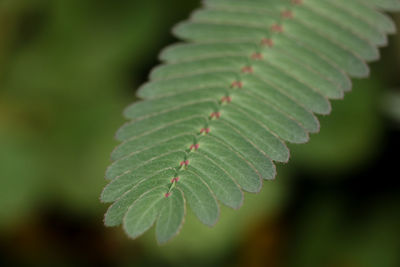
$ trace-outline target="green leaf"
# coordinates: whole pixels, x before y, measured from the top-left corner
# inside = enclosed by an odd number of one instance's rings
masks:
[[[161,207],[161,211],[159,217],[157,221],[156,230],[156,234],[158,242],[162,244],[166,242],[178,233],[183,223],[184,218],[185,214],[185,201],[182,192],[178,189],[173,189],[170,194],[163,202],[163,206]]]
[[[135,238],[143,233],[151,227],[154,223],[159,214],[159,210],[170,200],[166,201],[164,199],[165,190],[168,188],[160,187],[156,187],[141,195],[130,207],[127,211],[124,220],[124,228],[127,233],[130,237]]]
[[[114,202],[105,215],[105,224],[109,226],[123,224],[128,235],[134,238],[142,234],[156,221],[156,235],[159,243],[165,243],[179,232],[185,215],[185,202],[202,223],[211,226],[218,222],[219,202],[236,210],[244,202],[244,192],[260,192],[264,180],[274,179],[276,172],[274,162],[288,162],[289,151],[285,143],[306,143],[310,134],[319,132],[319,122],[315,114],[329,114],[331,110],[330,99],[341,99],[351,88],[351,77],[365,77],[370,73],[366,62],[379,59],[378,47],[387,44],[387,34],[395,32],[394,22],[379,10],[395,10],[400,8],[398,1],[358,0],[206,0],[202,8],[195,11],[187,21],[177,25],[172,32],[184,42],[170,46],[160,54],[161,65],[152,70],[148,82],[141,86],[137,93],[143,100],[129,106],[123,114],[129,121],[117,131],[117,139],[123,142],[112,153],[113,164],[107,169],[106,178],[111,180],[101,195],[102,202]]]
[[[400,9],[400,2],[397,0],[363,0],[367,3],[380,9],[387,10],[395,11],[399,11]]]
[[[219,215],[219,208],[218,203],[216,198],[207,184],[199,175],[194,172],[188,170],[184,173],[182,173],[180,187],[184,194],[190,207],[196,215],[203,223],[207,225],[212,226],[217,222]]]

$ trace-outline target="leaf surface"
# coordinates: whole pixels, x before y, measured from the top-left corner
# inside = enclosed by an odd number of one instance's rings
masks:
[[[238,210],[244,200],[244,192],[260,192],[264,181],[274,179],[276,172],[274,162],[287,162],[290,154],[285,143],[306,143],[311,133],[319,132],[318,114],[330,114],[332,99],[341,99],[351,88],[351,77],[366,77],[369,73],[367,62],[379,59],[379,47],[387,44],[387,34],[395,32],[394,22],[381,10],[400,10],[400,2],[394,0],[205,0],[202,8],[195,11],[188,20],[177,25],[172,32],[183,41],[163,50],[159,57],[162,63],[151,71],[148,82],[140,87],[137,94],[143,99],[127,107],[124,114],[129,121],[119,129],[116,136],[121,143],[112,153],[113,162],[106,172],[106,177],[109,181],[101,196],[102,202],[113,202],[105,216],[105,224],[112,227],[121,224],[132,239],[141,235],[155,223],[158,243],[165,243],[178,233],[183,223],[187,204],[200,221],[209,226],[214,226],[218,219],[221,204]]]

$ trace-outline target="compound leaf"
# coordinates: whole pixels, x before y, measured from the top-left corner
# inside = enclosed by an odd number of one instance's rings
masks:
[[[109,181],[101,196],[102,202],[113,202],[105,216],[105,225],[112,226],[122,224],[127,234],[135,239],[156,223],[156,236],[159,243],[165,243],[178,233],[184,221],[186,203],[202,223],[212,226],[218,221],[220,203],[237,210],[244,201],[244,192],[260,192],[264,180],[273,180],[276,174],[274,162],[288,162],[289,151],[285,143],[306,143],[310,133],[319,132],[319,123],[316,115],[331,113],[330,99],[342,99],[351,88],[351,77],[366,77],[369,73],[367,62],[379,59],[379,47],[387,44],[387,35],[395,32],[394,22],[381,11],[400,10],[400,1],[396,0],[205,0],[202,8],[195,11],[187,21],[177,25],[172,32],[184,42],[169,46],[160,55],[161,65],[152,70],[148,82],[140,87],[137,93],[143,100],[129,106],[123,114],[130,121],[118,130],[117,139],[123,142],[111,153],[113,162],[106,172],[106,177]]]

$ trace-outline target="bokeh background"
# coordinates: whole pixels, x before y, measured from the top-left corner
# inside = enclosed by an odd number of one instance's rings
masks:
[[[332,116],[321,117],[321,133],[312,136],[310,144],[291,146],[292,156],[289,164],[279,166],[276,181],[265,183],[261,194],[247,196],[244,206],[238,211],[223,209],[220,221],[214,229],[203,226],[189,212],[181,234],[165,246],[157,247],[152,230],[137,240],[129,240],[120,228],[105,228],[102,219],[107,206],[99,202],[99,194],[106,183],[103,177],[113,147],[118,144],[112,137],[124,120],[121,114],[124,107],[135,100],[135,89],[146,80],[150,69],[157,64],[157,54],[163,47],[176,41],[170,34],[170,28],[177,22],[187,17],[191,10],[199,6],[199,0],[113,0],[0,0],[0,266],[261,266],[400,267],[400,188],[399,184],[400,114],[400,35],[391,37],[389,46],[383,49],[381,62],[371,64],[372,74],[369,79],[354,81],[353,91],[346,96],[344,101],[334,101]],[[394,16],[396,23],[400,27],[400,16]]]

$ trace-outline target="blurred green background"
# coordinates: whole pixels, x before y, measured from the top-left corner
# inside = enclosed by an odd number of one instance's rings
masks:
[[[149,0],[145,1],[119,0],[0,0],[0,266],[26,265],[59,266],[255,266],[400,267],[400,193],[398,164],[400,140],[400,36],[390,37],[390,46],[383,49],[381,62],[372,64],[372,78],[354,82],[354,90],[341,101],[334,101],[332,116],[321,117],[321,134],[313,135],[308,145],[292,145],[291,163],[278,166],[279,173],[276,181],[265,183],[263,191],[256,195],[247,195],[244,207],[237,211],[223,209],[220,221],[214,229],[203,226],[189,212],[181,234],[165,246],[157,247],[152,230],[137,240],[129,240],[120,228],[105,228],[101,222],[107,206],[99,203],[99,195],[105,183],[104,172],[110,162],[109,155],[117,143],[112,137],[124,120],[121,114],[124,107],[135,100],[135,89],[146,80],[150,69],[157,64],[157,55],[160,49],[176,41],[170,34],[170,28],[177,22],[188,17],[190,11],[199,6],[199,0]],[[395,24],[400,24],[398,15]]]

